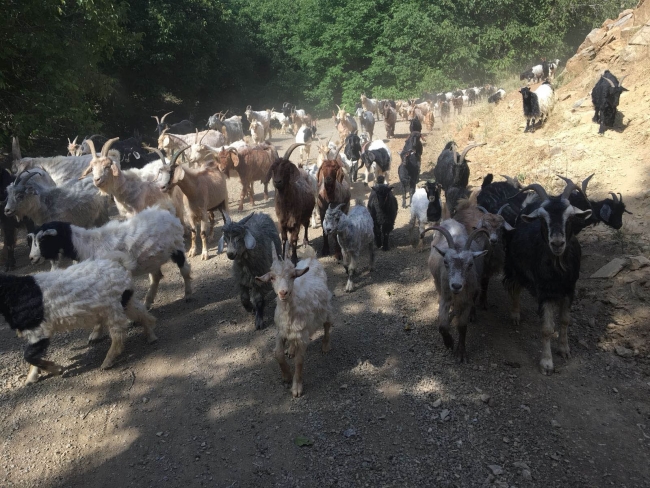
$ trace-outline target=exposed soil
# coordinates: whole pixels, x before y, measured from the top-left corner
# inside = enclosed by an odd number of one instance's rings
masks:
[[[486,173],[517,175],[526,183],[539,182],[550,188],[561,188],[556,172],[579,180],[594,172],[589,195],[603,199],[608,191],[621,192],[633,215],[626,215],[621,232],[602,226],[580,233],[584,259],[569,332],[572,358],[566,361],[555,355],[556,374],[546,378],[538,372],[542,328],[535,301],[524,294],[521,327],[509,324],[509,299],[496,276],[491,283],[488,311],[480,311],[468,330],[468,364],[457,365],[437,333],[437,299],[427,265],[428,249],[418,253],[409,245],[409,209],[400,209],[389,252],[379,251],[375,271],[369,274],[365,260],[356,292],[345,293],[345,271],[333,257],[323,258],[336,311],[331,353],[322,355],[317,334],[306,355],[304,396],[295,400],[283,383],[272,352],[274,344],[273,305],[266,308],[267,329],[255,331],[253,316],[244,311],[230,276],[230,263],[225,255],[216,256],[217,229],[208,261],[192,258],[194,296],[188,304],[182,300],[182,279],[169,263],[152,313],[157,317],[158,343],[147,345],[139,328],[132,328],[118,364],[107,372],[99,369],[110,342],[87,346],[87,332],[66,333],[53,339],[49,356],[69,370],[25,388],[24,344],[6,327],[0,328],[0,486],[76,487],[115,486],[187,486],[191,484],[220,487],[291,486],[439,486],[638,487],[650,487],[650,351],[648,340],[650,268],[626,269],[610,280],[591,280],[588,276],[615,257],[648,255],[648,124],[647,63],[610,69],[629,72],[618,127],[598,137],[589,97],[574,111],[575,101],[587,96],[601,66],[596,64],[557,90],[559,103],[546,126],[532,134],[524,134],[519,95],[513,90],[497,108],[482,102],[428,134],[422,165],[427,178],[444,143],[454,138],[462,148],[470,139],[489,143],[471,153],[471,184],[478,186]],[[397,181],[398,155],[409,127],[400,121],[390,146],[394,155],[391,181]],[[253,210],[274,214],[273,201],[263,202],[259,184],[255,206],[246,203],[239,219]],[[17,252],[20,273],[31,273],[24,238]],[[235,209],[240,190],[239,179],[230,179],[231,208]],[[281,153],[294,141],[291,136],[274,135]],[[318,124],[321,139],[334,133],[331,120]],[[309,229],[313,246],[321,250],[321,229]],[[353,197],[367,199],[368,188],[355,182]],[[139,277],[136,295],[143,298],[149,281]],[[294,440],[304,436],[313,445],[299,447]],[[385,137],[383,122],[378,122],[375,137]]]

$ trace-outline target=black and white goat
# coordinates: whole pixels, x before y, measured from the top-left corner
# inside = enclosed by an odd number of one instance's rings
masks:
[[[63,373],[63,367],[43,358],[46,353],[53,335],[58,332],[80,329],[108,330],[112,343],[101,367],[110,368],[124,348],[124,344],[130,320],[143,325],[148,342],[153,342],[157,339],[153,331],[156,319],[146,311],[143,305],[132,299],[134,288],[130,271],[135,265],[126,254],[115,252],[103,259],[85,261],[65,269],[39,273],[29,276],[0,275],[0,312],[11,328],[29,341],[23,357],[31,365],[26,384],[37,382],[41,370],[57,376]]]
[[[521,88],[520,93],[522,94],[523,106],[523,112],[526,119],[526,127],[524,132],[534,132],[536,120],[540,121],[541,126],[549,115],[553,108],[555,101],[555,96],[553,88],[549,82],[544,82],[533,92],[527,87]]]
[[[386,183],[389,183],[389,173],[391,166],[391,152],[387,145],[381,140],[376,140],[362,147],[361,156],[361,162],[365,167],[366,171],[364,183],[366,186],[368,183],[368,178],[371,168],[375,175],[375,182],[379,176],[384,176]]]
[[[375,123],[375,118],[372,112],[367,110],[363,110],[361,107],[356,110],[356,115],[359,119],[359,124],[362,132],[366,132],[369,136],[369,140],[372,140],[374,131]]]
[[[157,207],[149,207],[126,221],[112,220],[100,228],[87,229],[65,222],[49,222],[39,227],[27,236],[30,249],[29,258],[34,265],[46,260],[57,261],[63,257],[77,261],[101,258],[116,250],[127,253],[135,263],[134,275],[149,274],[151,284],[144,301],[146,308],[151,308],[157,293],[160,281],[163,276],[161,266],[171,260],[177,265],[185,283],[185,298],[189,299],[191,295],[191,268],[186,259],[183,235],[184,231],[180,221],[168,211]]]
[[[619,81],[609,70],[605,70],[592,90],[591,95],[592,101],[595,111],[593,122],[599,123],[599,134],[604,134],[606,127],[613,127],[615,122],[616,116],[621,94],[627,90],[622,84],[625,76]]]
[[[412,245],[421,247],[423,240],[421,236],[425,229],[426,223],[437,224],[440,220],[442,216],[442,207],[440,199],[441,186],[435,182],[427,181],[424,186],[416,191],[411,199],[410,218],[409,224],[410,228]],[[413,235],[414,228],[417,220],[419,230],[417,235]]]
[[[570,310],[575,293],[576,283],[579,277],[581,261],[581,246],[573,231],[574,224],[590,218],[592,210],[581,210],[572,205],[569,200],[570,195],[575,186],[569,183],[560,196],[549,196],[541,185],[531,184],[521,191],[533,190],[539,195],[539,200],[525,207],[520,215],[514,230],[506,234],[506,256],[504,270],[504,282],[512,299],[511,317],[516,326],[520,323],[520,296],[522,288],[526,288],[537,299],[539,313],[543,315],[542,334],[542,355],[540,366],[542,374],[551,374],[554,370],[551,348],[551,338],[555,337],[555,314],[559,311],[560,323],[560,354],[567,359],[571,356],[568,340],[568,327],[571,321]]]

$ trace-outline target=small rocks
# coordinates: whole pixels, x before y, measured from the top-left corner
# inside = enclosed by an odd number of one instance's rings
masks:
[[[498,465],[488,465],[487,468],[491,471],[494,476],[498,476],[502,474],[504,472],[502,467]]]
[[[630,257],[630,270],[634,271],[643,268],[647,266],[650,266],[650,260],[644,256],[642,255],[638,255],[640,256],[636,256]]]
[[[447,409],[443,409],[440,413],[440,420],[443,421],[447,420],[450,414],[450,411]]]
[[[433,402],[432,406],[433,408],[437,408],[441,406],[442,402],[442,401],[440,398]]]
[[[615,277],[625,266],[627,264],[627,260],[623,258],[615,258],[609,262],[609,263],[602,267],[589,277],[592,279],[607,279]]]
[[[551,419],[551,426],[554,428],[560,428],[561,426],[559,422],[557,420],[553,419],[552,421]]]
[[[625,347],[618,345],[620,346],[615,346],[615,351],[618,356],[625,358],[629,358],[634,356],[634,351]]]
[[[343,432],[344,437],[348,438],[352,437],[356,435],[356,430],[353,428],[349,428]]]
[[[489,394],[485,393],[482,393],[479,398],[482,402],[487,404],[488,403],[490,402],[491,397]]]
[[[530,471],[531,470],[524,469],[523,471],[522,469],[521,475],[524,480],[528,481],[532,480],[532,475]]]
[[[531,413],[531,410],[529,406],[523,404],[519,406],[521,407],[520,408],[528,413]]]
[[[149,402],[149,398],[147,397],[143,397],[142,399],[142,403],[145,404],[147,404]]]

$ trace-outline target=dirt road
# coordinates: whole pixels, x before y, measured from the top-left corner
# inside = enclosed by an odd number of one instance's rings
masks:
[[[22,359],[23,343],[6,327],[0,328],[0,485],[45,487],[162,486],[268,487],[362,486],[471,487],[491,483],[499,487],[537,486],[542,487],[650,487],[649,445],[650,431],[648,356],[623,359],[598,347],[599,339],[611,322],[610,309],[584,279],[580,281],[569,340],[574,356],[567,362],[555,356],[557,373],[549,378],[539,375],[540,323],[534,302],[526,295],[520,328],[508,321],[508,299],[497,278],[491,284],[488,311],[480,311],[468,334],[469,364],[457,365],[437,333],[437,301],[426,265],[428,251],[417,253],[408,243],[408,210],[400,209],[389,253],[379,251],[375,272],[369,273],[365,261],[356,292],[345,294],[345,270],[332,258],[324,258],[336,316],[331,353],[321,355],[318,335],[306,354],[304,397],[295,400],[281,381],[279,369],[272,355],[275,333],[270,306],[266,313],[267,329],[256,332],[253,318],[241,308],[226,255],[216,256],[216,238],[211,244],[209,261],[192,258],[194,297],[188,304],[182,300],[182,281],[177,271],[167,264],[153,311],[158,320],[156,345],[147,345],[139,329],[130,330],[125,353],[115,367],[103,372],[99,367],[110,343],[87,346],[85,332],[56,336],[50,349],[52,358],[70,368],[62,377],[46,378],[31,387],[23,386],[27,367]],[[622,248],[611,229],[585,230],[583,276],[588,276]],[[443,144],[463,124],[454,120],[428,135],[422,169],[429,171]],[[392,180],[397,180],[397,155],[406,136],[407,124],[400,121],[391,148],[394,154]],[[274,214],[272,202],[263,203],[259,185],[254,210]],[[333,132],[332,121],[319,121],[319,135],[325,139]],[[232,209],[240,192],[239,180],[229,181]],[[321,250],[320,228],[309,231],[315,249]],[[477,163],[472,165],[472,179],[481,178],[488,170]],[[292,142],[291,137],[273,137],[281,152]],[[27,264],[27,251],[23,241],[17,254],[19,263]],[[353,197],[367,196],[368,189],[356,182]],[[137,296],[144,297],[148,280],[139,278]],[[479,162],[487,153],[478,148],[470,159]],[[312,445],[299,448],[294,440],[306,437]],[[386,136],[380,121],[375,136]],[[236,219],[252,211],[248,203]],[[36,271],[27,265],[19,273]]]

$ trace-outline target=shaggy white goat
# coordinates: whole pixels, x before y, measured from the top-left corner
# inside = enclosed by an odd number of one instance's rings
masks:
[[[315,252],[310,247],[310,256],[300,260],[295,267],[290,258],[291,246],[287,246],[287,256],[283,261],[278,257],[275,247],[271,244],[271,252],[273,259],[271,270],[266,274],[255,279],[261,282],[271,282],[277,297],[274,320],[278,329],[274,354],[280,366],[284,382],[293,382],[291,391],[294,397],[301,397],[303,390],[302,374],[305,355],[310,337],[322,326],[324,330],[322,353],[330,351],[330,329],[332,324],[331,293],[328,288],[326,272],[321,264],[315,257]],[[295,354],[295,373],[293,376],[285,357],[285,342],[290,354]]]
[[[61,256],[78,261],[101,258],[116,250],[127,253],[136,263],[134,274],[150,274],[150,287],[144,303],[150,309],[156,296],[160,280],[163,276],[161,270],[162,265],[171,260],[178,266],[185,283],[185,298],[189,299],[191,292],[190,274],[191,268],[185,257],[183,227],[178,219],[169,212],[158,207],[153,207],[144,210],[130,219],[122,222],[114,220],[99,228],[86,229],[63,222],[51,222],[43,225],[27,236],[31,243],[30,260],[34,264],[47,260],[58,260]]]
[[[142,304],[132,299],[133,285],[130,271],[135,265],[126,254],[116,252],[104,259],[85,261],[67,268],[28,276],[0,275],[0,312],[13,330],[27,339],[28,343],[24,356],[31,367],[25,383],[37,382],[40,370],[56,375],[63,373],[63,367],[43,359],[53,335],[58,332],[79,329],[101,328],[108,329],[112,342],[101,368],[109,368],[114,364],[116,357],[123,351],[129,320],[143,324],[148,343],[157,339],[153,331],[156,319],[147,312]]]

